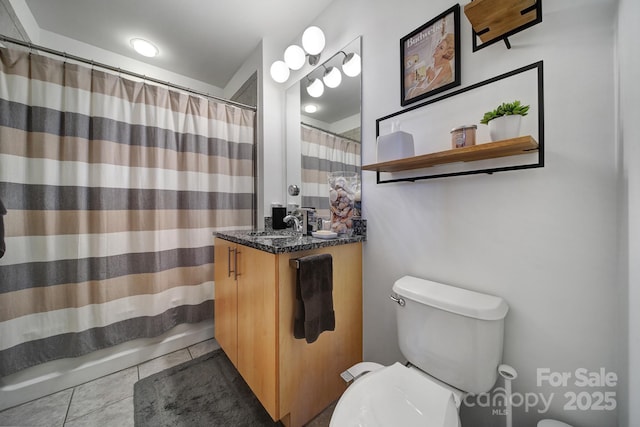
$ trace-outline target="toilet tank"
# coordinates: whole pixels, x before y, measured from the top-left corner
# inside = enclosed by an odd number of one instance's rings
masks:
[[[404,305],[397,304],[397,319],[399,346],[407,360],[430,375],[458,389],[475,394],[488,391],[493,387],[497,378],[497,367],[501,363],[503,347],[504,319],[508,311],[508,306],[502,298],[414,277],[405,276],[395,282],[392,289],[394,293],[404,301]]]

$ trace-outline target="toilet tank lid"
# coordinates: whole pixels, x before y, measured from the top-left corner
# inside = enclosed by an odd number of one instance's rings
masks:
[[[507,304],[502,298],[431,281],[410,276],[404,276],[395,282],[392,289],[397,294],[405,298],[424,304],[460,315],[483,320],[502,320],[506,315],[509,308]]]

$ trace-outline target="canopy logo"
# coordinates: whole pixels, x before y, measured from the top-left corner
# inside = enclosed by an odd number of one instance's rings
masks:
[[[510,380],[505,380],[506,387],[496,387],[492,391],[475,395],[469,394],[463,399],[462,404],[468,407],[476,406],[491,409],[491,414],[498,416],[510,416],[513,409],[522,407],[526,413],[534,410],[540,414],[547,413],[554,401],[560,401],[564,410],[569,411],[611,411],[616,409],[617,405],[615,388],[618,382],[618,375],[601,367],[596,371],[591,371],[586,368],[579,368],[573,371],[553,371],[548,368],[536,368],[536,386],[555,389],[572,387],[572,390],[546,392],[511,392]],[[575,387],[585,390],[575,391]]]

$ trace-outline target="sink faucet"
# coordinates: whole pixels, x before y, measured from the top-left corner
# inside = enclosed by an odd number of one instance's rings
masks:
[[[288,215],[283,218],[283,222],[287,223],[291,220],[295,221],[294,222],[294,228],[296,232],[303,232],[302,227],[302,225],[300,221],[295,215],[291,214],[289,215]]]

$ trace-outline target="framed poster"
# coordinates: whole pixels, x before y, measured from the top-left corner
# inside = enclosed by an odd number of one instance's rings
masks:
[[[407,105],[451,88],[460,85],[460,6],[457,4],[404,37],[400,40],[401,62],[401,105]]]

